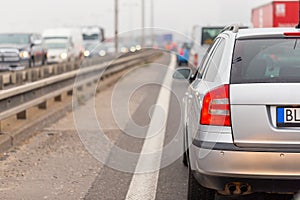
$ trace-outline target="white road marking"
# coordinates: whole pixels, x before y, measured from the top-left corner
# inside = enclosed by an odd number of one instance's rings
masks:
[[[163,86],[160,91],[156,104],[161,107],[164,108],[165,112],[164,119],[162,119],[161,111],[155,107],[147,134],[147,136],[153,136],[146,139],[143,146],[140,157],[137,164],[129,189],[126,196],[126,200],[154,200],[156,196],[157,185],[159,176],[159,171],[166,129],[169,107],[171,92],[168,88],[171,88],[172,80],[172,74],[175,68],[176,64],[176,56],[172,55],[170,64],[169,65],[170,70],[168,70],[164,79]],[[157,131],[157,127],[154,126],[157,124],[163,124],[156,120],[164,120],[164,124],[162,128],[155,136],[155,131]],[[146,169],[158,169],[154,171],[150,170],[152,172],[143,173]],[[156,152],[155,156],[146,155],[152,152]]]

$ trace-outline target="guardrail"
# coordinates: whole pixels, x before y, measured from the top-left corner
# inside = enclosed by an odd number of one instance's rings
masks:
[[[68,63],[61,65],[52,65],[39,68],[34,68],[18,72],[8,73],[11,75],[1,74],[0,83],[4,86],[6,82],[9,82],[10,87],[4,90],[0,90],[0,121],[13,115],[17,115],[17,119],[26,119],[26,110],[37,105],[41,109],[46,109],[47,105],[47,100],[53,98],[57,101],[61,101],[62,95],[65,91],[69,95],[73,95],[74,83],[76,77],[76,89],[80,91],[86,86],[89,87],[93,84],[98,84],[100,74],[102,73],[102,78],[108,76],[132,65],[135,65],[141,62],[144,62],[159,54],[157,52],[150,50],[144,50],[138,53],[125,55],[115,60],[105,62],[101,64],[96,64],[97,60],[91,60],[84,64],[81,68],[78,63]],[[6,76],[10,76],[8,81]]]
[[[81,64],[81,61],[69,62],[62,63],[42,66],[40,67],[30,68],[23,70],[18,71],[4,72],[0,73],[0,90],[2,90],[6,88],[10,88],[16,86],[21,85],[25,83],[32,82],[53,76],[61,74],[81,68],[103,63],[107,61],[109,61],[118,56],[119,55],[108,55],[104,57],[97,57],[85,59]]]

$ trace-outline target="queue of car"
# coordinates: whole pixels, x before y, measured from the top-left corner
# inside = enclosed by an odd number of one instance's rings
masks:
[[[300,32],[295,28],[277,28],[241,29],[237,26],[228,26],[213,41],[197,69],[194,73],[191,68],[186,67],[177,69],[173,76],[174,79],[186,79],[190,84],[184,100],[183,124],[184,150],[183,162],[189,169],[188,192],[188,200],[214,200],[216,194],[226,196],[230,199],[234,199],[254,193],[294,194],[300,191],[300,151],[299,146],[300,142],[300,106],[298,89],[300,81],[300,48],[299,44]]]
[[[101,56],[102,57],[114,52],[109,45],[104,45],[104,29],[97,26],[87,26],[89,27],[75,28],[57,28],[44,30],[42,34],[30,33],[0,33],[0,71],[12,71],[41,66],[47,64],[53,64],[74,61],[83,61],[85,57]]]

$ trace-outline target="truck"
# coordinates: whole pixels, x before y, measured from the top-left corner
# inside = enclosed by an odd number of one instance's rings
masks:
[[[59,63],[69,61],[82,61],[84,57],[83,54],[84,52],[82,35],[81,30],[78,28],[57,28],[53,29],[48,29],[43,32],[42,36],[45,43],[48,49],[48,63]]]
[[[104,28],[103,28],[99,26],[83,26],[85,27],[81,27],[82,34],[84,47],[85,49],[84,56],[87,57],[91,56],[97,48],[98,47],[103,46],[103,44],[102,44],[105,40]]]
[[[294,27],[298,24],[299,20],[298,14],[299,12],[299,1],[297,0],[292,0],[286,1],[280,0],[282,1],[273,1],[267,4],[262,5],[258,7],[252,9],[251,21],[254,28],[258,28],[279,27]]]
[[[103,28],[99,26],[86,26],[81,28],[82,32],[82,36],[83,36],[84,43],[93,43],[97,42],[100,43],[105,41],[104,28]]]
[[[192,35],[192,46],[189,55],[189,62],[192,66],[196,68],[203,58],[206,52],[209,47],[213,42],[214,38],[215,39],[225,26],[205,26],[195,25],[193,26]]]
[[[30,67],[40,66],[46,64],[47,60],[47,50],[43,42],[41,35],[36,33],[0,33],[0,71],[15,70],[19,70],[24,69]]]

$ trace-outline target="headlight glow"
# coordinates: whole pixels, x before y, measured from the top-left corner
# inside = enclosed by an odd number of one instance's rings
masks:
[[[136,50],[139,51],[142,49],[141,46],[142,45],[136,45]]]
[[[121,50],[122,53],[128,53],[128,48],[124,47],[122,47]]]
[[[132,46],[130,49],[131,52],[135,52],[136,51],[136,47]]]
[[[86,50],[85,52],[84,50],[84,56],[86,57],[90,56],[90,51]]]
[[[106,54],[107,53],[103,50],[102,49],[99,53],[100,56],[105,56]]]
[[[67,59],[68,56],[67,53],[63,53],[59,56],[63,59]]]
[[[20,57],[23,58],[29,58],[30,56],[28,51],[21,51],[19,54]]]

